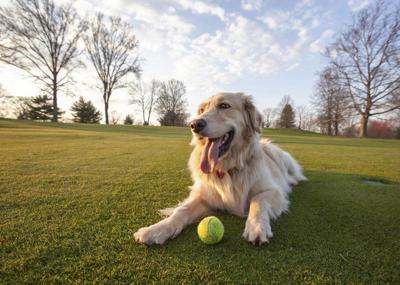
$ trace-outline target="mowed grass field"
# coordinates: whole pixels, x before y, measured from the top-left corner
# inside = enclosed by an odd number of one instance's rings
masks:
[[[274,237],[269,245],[254,247],[241,238],[246,219],[218,212],[227,232],[222,242],[214,246],[206,246],[197,239],[196,225],[189,226],[180,236],[163,246],[148,247],[134,242],[133,234],[138,228],[159,221],[158,210],[175,205],[187,196],[191,181],[186,165],[191,149],[189,128],[118,126],[36,123],[0,119],[0,283],[59,284],[127,283],[138,284],[400,284],[400,140],[333,138],[315,134],[284,130],[268,130],[263,133],[295,156],[303,166],[309,181],[296,186],[291,196],[290,212],[273,222]],[[364,179],[381,180],[386,185],[366,185]]]

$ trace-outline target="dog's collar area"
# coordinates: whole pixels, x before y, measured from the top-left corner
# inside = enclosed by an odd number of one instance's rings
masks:
[[[225,177],[225,172],[216,170],[216,174],[218,178],[223,179],[224,175]]]

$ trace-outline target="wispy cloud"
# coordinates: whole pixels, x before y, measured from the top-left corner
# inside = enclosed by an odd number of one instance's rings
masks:
[[[172,4],[173,3],[186,10],[189,10],[195,13],[200,14],[208,14],[216,16],[222,20],[226,19],[225,18],[225,10],[220,6],[216,4],[212,4],[204,1],[194,0],[170,0]]]
[[[334,35],[334,31],[329,29],[327,30],[325,30],[319,38],[311,43],[309,47],[309,50],[314,53],[322,53],[325,49],[325,47],[329,40],[331,40],[333,35]]]
[[[241,0],[241,5],[242,9],[247,11],[258,10],[262,8],[263,4],[263,0]]]
[[[371,0],[348,0],[348,4],[352,11],[358,11],[364,8],[369,5],[370,1]]]
[[[125,20],[131,23],[140,44],[139,51],[142,58],[143,79],[148,80],[154,77],[163,80],[174,78],[184,81],[187,87],[189,102],[191,109],[197,104],[199,95],[205,96],[224,88],[230,88],[238,82],[244,82],[248,78],[258,78],[256,86],[264,86],[265,80],[294,70],[305,69],[303,65],[307,57],[318,57],[328,40],[333,36],[334,30],[329,26],[329,22],[341,15],[334,14],[334,9],[327,8],[315,0],[283,1],[279,5],[274,1],[251,0],[231,1],[189,0],[77,0],[73,2],[79,14],[85,17],[101,12],[107,15],[119,15]],[[342,3],[330,1],[336,5],[341,5],[341,9],[356,10],[367,5],[368,0],[348,0]],[[119,108],[126,108],[128,100],[124,90],[119,90],[113,98],[113,104]],[[101,98],[95,89],[84,86],[82,90],[101,107]],[[90,75],[91,71],[85,71],[82,77],[88,84],[97,79]],[[7,89],[22,93],[24,92],[11,87]],[[245,84],[245,90],[253,88]],[[55,0],[60,3],[70,0]],[[60,101],[70,102],[69,98]],[[326,17],[331,12],[332,17]],[[6,88],[7,83],[2,81]]]
[[[288,26],[287,22],[289,21],[291,15],[290,12],[286,11],[274,10],[270,11],[264,15],[259,17],[259,19],[267,25],[270,29],[275,30],[283,30],[287,28]]]

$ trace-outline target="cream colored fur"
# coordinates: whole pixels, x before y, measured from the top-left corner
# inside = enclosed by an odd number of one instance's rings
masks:
[[[201,136],[193,132],[193,138],[191,143],[194,147],[190,157],[188,165],[194,182],[188,198],[175,208],[161,211],[168,217],[153,225],[139,229],[134,235],[136,241],[147,244],[162,244],[168,239],[175,237],[188,225],[210,214],[216,210],[224,210],[236,215],[247,218],[243,236],[248,241],[254,244],[261,244],[268,241],[273,236],[270,222],[288,210],[289,204],[288,196],[292,186],[305,179],[299,165],[292,156],[267,140],[260,140],[261,116],[255,107],[250,96],[239,93],[221,93],[211,97],[200,105],[196,119],[202,118],[208,123]],[[218,161],[217,170],[226,174],[221,179],[216,173],[206,174],[201,171],[200,166],[201,155],[208,137],[213,138],[220,137],[233,129],[235,134],[229,149]],[[222,102],[229,104],[230,109],[218,109]]]

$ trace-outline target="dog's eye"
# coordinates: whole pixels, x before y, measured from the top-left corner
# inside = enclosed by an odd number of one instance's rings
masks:
[[[219,109],[227,109],[231,107],[229,104],[225,103],[220,103],[218,106]]]
[[[198,111],[198,114],[202,114],[204,112],[204,108],[200,108]]]

